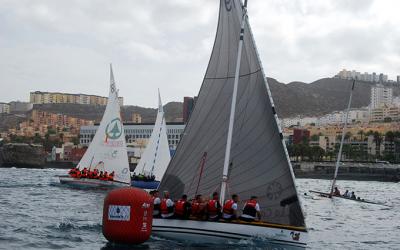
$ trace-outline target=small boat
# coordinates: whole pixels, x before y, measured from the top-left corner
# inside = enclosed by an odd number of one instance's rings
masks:
[[[321,197],[330,198],[330,199],[335,198],[339,198],[365,203],[371,204],[389,206],[384,203],[380,202],[366,200],[359,197],[355,199],[350,198],[342,195],[336,195],[334,194],[334,190],[336,186],[336,184],[339,168],[342,163],[341,162],[343,146],[346,133],[349,114],[350,109],[351,107],[352,97],[356,81],[355,78],[352,83],[352,85],[350,93],[349,100],[346,112],[344,124],[342,131],[341,141],[340,144],[337,158],[335,166],[335,170],[330,189],[329,193],[313,190],[309,190],[309,192],[317,194]]]
[[[160,92],[158,94],[158,109],[156,121],[151,136],[144,152],[142,156],[140,161],[135,169],[139,174],[134,177],[132,181],[132,186],[144,189],[157,189],[169,163],[171,158],[170,153],[167,135],[165,116],[162,104]]]
[[[343,196],[334,196],[330,197],[331,195],[331,193],[322,192],[311,190],[309,190],[309,192],[317,194],[321,197],[330,198],[340,198],[350,200],[357,202],[372,204],[377,205],[388,206],[387,204],[380,202],[373,201],[362,199],[353,199]]]
[[[218,25],[214,44],[208,67],[195,105],[176,151],[170,162],[158,189],[160,192],[169,191],[171,197],[178,198],[185,194],[190,198],[200,194],[207,196],[218,190],[221,204],[233,193],[240,197],[239,207],[244,206],[244,201],[252,196],[257,196],[262,216],[260,222],[235,222],[165,219],[153,218],[153,235],[184,241],[203,242],[226,242],[234,240],[261,238],[274,244],[302,248],[306,246],[308,235],[303,212],[297,193],[293,171],[282,134],[267,80],[264,74],[247,17],[247,1],[243,3],[239,0],[221,0],[220,5]]]
[[[115,82],[112,67],[110,64],[110,85],[109,96],[106,108],[98,129],[93,139],[84,155],[76,167],[81,171],[86,168],[87,170],[92,171],[96,170],[110,173],[114,172],[113,180],[107,180],[84,178],[75,178],[68,175],[59,176],[60,183],[81,188],[84,187],[92,187],[109,188],[125,186],[129,186],[131,182],[125,138],[123,125],[121,121],[120,110],[120,104],[118,98],[118,91]]]

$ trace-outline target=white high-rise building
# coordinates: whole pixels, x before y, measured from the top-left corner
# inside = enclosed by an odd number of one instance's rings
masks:
[[[371,101],[370,108],[373,109],[378,108],[384,105],[391,105],[393,101],[393,95],[392,88],[390,87],[386,87],[381,84],[378,84],[371,88]]]
[[[0,113],[10,113],[10,105],[7,103],[0,103]]]

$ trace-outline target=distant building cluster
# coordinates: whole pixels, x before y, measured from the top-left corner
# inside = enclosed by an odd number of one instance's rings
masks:
[[[10,129],[2,136],[5,137],[12,135],[31,137],[38,135],[43,137],[50,133],[54,135],[62,133],[64,138],[59,138],[65,141],[70,141],[79,134],[80,127],[85,125],[87,126],[93,124],[93,121],[72,117],[66,115],[53,113],[37,110],[33,110],[27,120],[20,123],[18,127]]]
[[[383,83],[384,82],[396,82],[388,79],[388,75],[381,73],[378,74],[374,72],[370,74],[370,73],[367,72],[363,73],[353,70],[349,70],[343,69],[336,75],[335,76],[336,78],[349,80],[356,79],[361,81],[374,82],[378,83],[379,82]],[[396,78],[397,83],[400,83],[400,76],[397,76],[397,80]]]
[[[30,103],[35,104],[49,104],[62,103],[79,104],[102,105],[106,105],[109,98],[95,95],[77,94],[62,93],[54,92],[46,92],[36,91],[30,93]],[[123,97],[119,97],[119,101],[121,106],[123,106]]]
[[[0,103],[0,113],[10,113],[10,105],[7,103]]]
[[[400,97],[393,97],[393,91],[392,87],[388,87],[381,84],[377,84],[371,88],[371,104],[367,107],[350,109],[348,116],[348,123],[358,123],[381,122],[400,121]],[[295,126],[302,127],[307,125],[322,126],[342,124],[345,122],[346,116],[346,111],[336,111],[319,117],[303,117],[299,116],[287,118],[281,120],[281,126],[286,128]]]

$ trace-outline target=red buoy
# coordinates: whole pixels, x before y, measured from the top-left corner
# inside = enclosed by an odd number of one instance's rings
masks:
[[[130,187],[113,190],[109,192],[104,201],[103,214],[103,234],[108,241],[118,243],[139,244],[144,242],[149,239],[152,227],[152,220],[153,206],[151,197],[145,190]]]

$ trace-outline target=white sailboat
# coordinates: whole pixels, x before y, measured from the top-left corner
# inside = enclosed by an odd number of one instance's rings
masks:
[[[110,64],[110,84],[109,95],[107,105],[102,119],[95,135],[87,150],[77,166],[80,171],[86,170],[91,171],[97,170],[99,173],[102,172],[114,173],[112,180],[105,180],[90,178],[76,178],[69,176],[60,176],[59,178],[61,183],[78,186],[91,187],[109,187],[130,185],[130,174],[123,123],[122,124],[120,113],[120,104],[118,98],[118,91],[115,82],[112,67]]]
[[[136,168],[136,173],[143,177],[148,177],[148,179],[141,179],[137,177],[132,182],[132,186],[145,189],[157,189],[171,159],[167,135],[165,116],[161,99],[160,93],[158,93],[158,110],[156,120],[151,136],[144,152],[139,163]]]
[[[220,190],[221,201],[225,200],[229,194],[236,194],[244,201],[254,195],[258,197],[262,217],[261,221],[252,223],[239,221],[234,222],[163,219],[154,218],[152,230],[154,235],[182,240],[188,240],[198,242],[225,242],[232,239],[239,240],[260,237],[274,244],[304,248],[307,241],[307,231],[301,206],[297,194],[293,173],[269,88],[261,64],[247,17],[246,0],[243,6],[240,0],[221,0],[217,32],[209,64],[195,106],[175,154],[170,163],[159,187],[160,191],[168,190],[173,198],[177,198],[184,194],[193,197],[197,194],[208,195]]]

